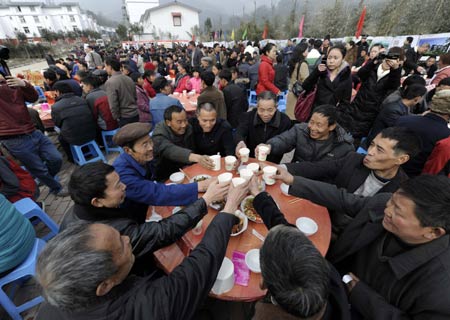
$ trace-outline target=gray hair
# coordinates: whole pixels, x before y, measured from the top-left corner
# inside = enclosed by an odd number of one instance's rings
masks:
[[[206,102],[199,105],[196,110],[196,114],[199,115],[202,109],[203,110],[209,112],[213,111],[217,111],[213,103],[207,102]]]
[[[59,234],[50,241],[39,256],[36,269],[37,279],[42,288],[42,293],[46,300],[49,304],[63,310],[72,311],[80,310],[99,303],[102,298],[96,295],[97,286],[106,279],[117,273],[117,267],[113,261],[111,252],[96,250],[91,247],[94,238],[92,232],[91,224],[82,223],[78,223],[73,225]]]
[[[258,93],[257,100],[257,104],[259,104],[260,100],[273,100],[273,101],[276,107],[277,103],[277,95],[270,91],[264,91],[259,94]]]
[[[303,233],[293,226],[279,225],[270,230],[260,251],[260,262],[263,280],[269,291],[280,307],[292,315],[302,318],[308,318],[321,312],[326,305],[329,289],[329,281],[330,267],[326,260]]]

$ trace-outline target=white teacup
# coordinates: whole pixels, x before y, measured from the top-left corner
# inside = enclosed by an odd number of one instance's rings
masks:
[[[225,169],[228,171],[232,171],[234,168],[237,160],[235,156],[226,156],[225,159]]]
[[[255,174],[257,174],[259,170],[259,164],[257,163],[249,163],[246,168],[250,170]]]
[[[223,173],[218,176],[218,182],[221,183],[227,183],[231,182],[231,181],[233,177],[232,173],[226,172],[227,173]]]
[[[241,162],[247,162],[249,160],[249,156],[250,150],[247,148],[241,148],[240,150],[239,148],[239,153],[241,157]]]
[[[253,175],[253,171],[246,168],[245,169],[241,169],[239,172],[241,178],[243,178],[248,181],[249,180],[251,179]]]
[[[213,170],[215,171],[219,171],[221,168],[221,156],[219,155],[214,155],[210,156],[210,157],[212,161],[213,159],[214,165],[214,166]]]
[[[266,161],[268,153],[269,153],[269,147],[265,146],[259,146],[258,149],[258,160],[261,161]]]
[[[236,187],[246,182],[247,181],[243,178],[237,177],[239,178],[233,178],[232,181],[234,187]]]
[[[266,184],[268,185],[272,185],[276,183],[275,177],[277,170],[277,168],[273,166],[267,166],[263,168],[263,178]]]
[[[225,257],[222,264],[217,276],[216,280],[211,290],[214,294],[219,295],[228,291],[232,289],[234,285],[234,265],[231,260]]]

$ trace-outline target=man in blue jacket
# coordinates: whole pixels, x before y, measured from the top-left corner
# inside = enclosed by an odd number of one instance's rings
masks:
[[[124,126],[119,130],[113,138],[114,143],[122,147],[126,151],[114,161],[113,165],[120,176],[120,180],[127,185],[126,196],[124,206],[136,209],[136,215],[144,210],[146,211],[149,205],[163,206],[174,205],[187,205],[192,203],[198,199],[198,192],[204,192],[210,184],[210,180],[200,181],[202,182],[177,185],[166,185],[153,180],[155,173],[151,161],[153,158],[153,141],[149,135],[151,127],[150,123],[133,123]]]

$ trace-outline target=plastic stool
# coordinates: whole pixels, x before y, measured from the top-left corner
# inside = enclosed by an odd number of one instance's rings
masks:
[[[82,145],[70,145],[71,150],[74,160],[77,165],[83,165],[87,163],[96,162],[100,160],[106,163],[105,157],[98,146],[94,139],[91,141],[86,143]]]
[[[256,91],[252,91],[254,90],[250,91],[250,96],[249,94],[248,102],[249,106],[255,106],[257,103],[257,96]]]
[[[116,130],[103,131],[101,132],[104,145],[106,153],[108,154],[115,151],[118,152],[123,153],[123,149],[119,146],[115,145],[112,140],[113,136],[117,133],[118,129],[114,129]]]
[[[30,198],[24,198],[14,203],[15,208],[27,218],[27,219],[36,218],[38,219],[50,229],[50,232],[44,237],[41,238],[46,241],[47,241],[54,237],[59,231],[59,226]]]
[[[37,305],[44,301],[42,296],[35,297],[34,299],[30,300],[19,306],[16,306],[13,301],[13,293],[9,295],[2,288],[7,284],[17,282],[17,280],[35,275],[36,263],[38,256],[47,243],[41,239],[36,238],[34,245],[30,253],[24,262],[23,262],[7,275],[0,279],[0,303],[13,320],[22,320],[20,313]]]
[[[367,150],[363,149],[365,148],[359,147],[356,152],[360,154],[367,154]]]

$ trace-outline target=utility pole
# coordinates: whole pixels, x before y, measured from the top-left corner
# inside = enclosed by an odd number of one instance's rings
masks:
[[[256,27],[256,0],[254,0],[254,23]]]

